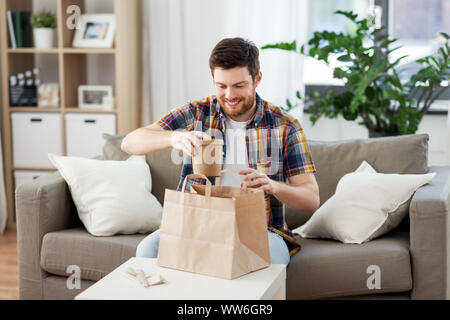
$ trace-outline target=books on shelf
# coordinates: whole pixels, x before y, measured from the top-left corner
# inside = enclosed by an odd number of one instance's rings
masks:
[[[7,12],[7,17],[8,27],[10,38],[10,47],[15,49],[17,47],[14,30],[14,25],[11,12],[9,9]]]
[[[7,13],[8,26],[10,41],[11,48],[21,48],[32,47],[33,43],[32,42],[31,11],[12,11],[8,10]]]

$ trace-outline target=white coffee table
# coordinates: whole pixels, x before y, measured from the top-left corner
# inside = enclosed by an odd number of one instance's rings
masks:
[[[157,266],[157,259],[141,258],[134,257],[130,259],[74,298],[78,300],[194,300],[254,300],[285,299],[286,266],[281,264],[273,264],[268,267],[232,280],[228,280],[161,267]],[[168,283],[143,288],[139,283],[126,277],[122,273],[129,267],[136,269],[140,268],[147,272],[151,271],[160,274]]]

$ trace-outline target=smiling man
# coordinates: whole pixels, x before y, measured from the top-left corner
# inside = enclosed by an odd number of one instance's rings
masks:
[[[297,120],[261,98],[255,91],[263,78],[260,70],[258,49],[252,42],[239,38],[228,38],[219,42],[212,51],[209,62],[216,94],[199,101],[193,101],[173,110],[152,125],[135,130],[126,136],[122,143],[122,150],[130,154],[142,155],[155,151],[171,147],[182,151],[187,155],[184,159],[178,190],[180,190],[185,177],[192,172],[191,157],[197,153],[202,139],[211,139],[211,135],[224,140],[224,169],[238,170],[239,174],[228,172],[224,173],[220,181],[221,185],[241,186],[244,181],[249,188],[257,188],[264,191],[265,195],[271,263],[279,263],[288,264],[291,256],[300,250],[300,246],[286,224],[283,204],[298,210],[314,212],[319,206],[319,189],[314,175],[315,168],[302,127]],[[159,238],[159,229],[142,240],[137,249],[136,257],[157,257]],[[204,183],[201,178],[188,181],[187,185],[194,183]]]

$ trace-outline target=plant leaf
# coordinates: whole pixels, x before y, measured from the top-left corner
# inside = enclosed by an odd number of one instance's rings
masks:
[[[353,61],[353,60],[350,55],[346,54],[348,55],[342,55],[337,58],[338,61],[345,62],[349,62]]]
[[[282,42],[273,44],[268,44],[261,47],[262,50],[271,49],[279,49],[288,51],[292,51],[296,52],[297,50],[297,44],[295,39],[294,41],[290,43],[286,42]]]
[[[343,15],[349,19],[353,21],[355,21],[357,17],[357,14],[353,13],[353,11],[346,11],[338,10],[334,12],[334,14],[338,14]]]

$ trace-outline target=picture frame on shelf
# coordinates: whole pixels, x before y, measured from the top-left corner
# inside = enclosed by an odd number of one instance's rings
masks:
[[[81,14],[79,23],[80,27],[77,29],[74,35],[72,46],[75,48],[112,48],[114,44],[115,33],[116,29],[116,20],[114,14]]]
[[[80,109],[110,110],[114,110],[114,99],[112,94],[113,90],[112,86],[98,85],[82,85],[78,87],[78,104]]]
[[[57,83],[44,83],[39,85],[38,90],[38,106],[40,107],[59,108],[60,103],[59,96],[59,84]]]

